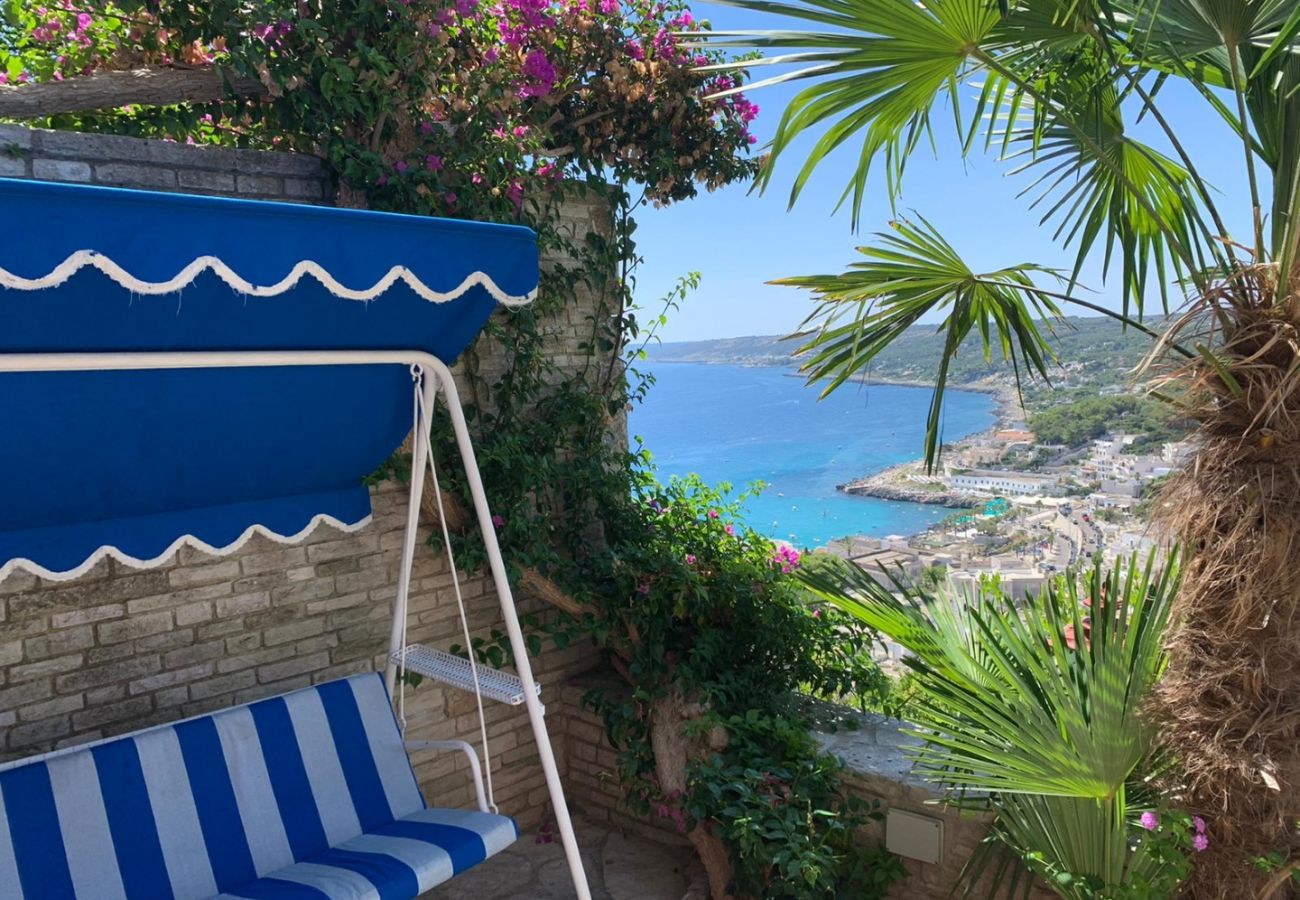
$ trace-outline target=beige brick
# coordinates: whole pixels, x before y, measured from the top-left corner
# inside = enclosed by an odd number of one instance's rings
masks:
[[[316,563],[344,558],[352,558],[380,550],[377,535],[357,534],[338,540],[327,541],[310,545],[306,548],[309,561]]]
[[[72,722],[77,729],[90,728],[137,719],[152,710],[153,699],[148,696],[141,696],[115,703],[94,707],[73,715]]]
[[[266,646],[272,646],[318,635],[324,631],[325,623],[323,617],[316,617],[266,629],[263,633],[263,641]]]
[[[242,671],[210,678],[190,685],[190,695],[193,700],[202,700],[229,693],[248,687],[256,683],[255,673],[251,671]]]
[[[162,660],[167,669],[186,667],[222,658],[226,653],[224,640],[214,640],[177,649],[166,653]]]
[[[291,658],[295,652],[291,644],[262,649],[237,655],[224,657],[217,662],[216,666],[219,673],[229,673]]]
[[[299,545],[291,547],[243,556],[239,560],[242,572],[246,575],[252,575],[273,572],[281,572],[307,564],[307,550]]]
[[[0,645],[0,666],[8,666],[22,661],[24,653],[24,641],[12,641]]]
[[[56,739],[70,734],[73,728],[70,715],[45,719],[14,727],[8,730],[7,742],[8,748],[15,749],[44,746],[51,747]]]
[[[213,618],[213,603],[206,601],[187,604],[176,609],[174,613],[176,624],[183,627],[209,621]]]
[[[27,657],[32,660],[39,660],[87,649],[93,645],[95,639],[93,626],[88,624],[50,632],[44,635],[30,638],[23,642]]]
[[[18,709],[18,717],[20,721],[26,722],[39,720],[55,716],[64,716],[83,708],[85,704],[85,697],[79,693],[71,696],[59,697]]]
[[[103,666],[82,668],[69,674],[57,676],[54,683],[59,693],[69,693],[116,682],[123,682],[161,670],[161,658],[155,654],[147,656],[135,656]]]
[[[240,566],[238,560],[223,560],[223,561],[174,569],[170,574],[170,584],[174,587],[187,587],[203,585],[232,580],[240,574]]]
[[[323,652],[303,657],[298,657],[281,662],[262,666],[257,669],[257,678],[259,682],[266,684],[327,667],[330,663],[330,658],[328,654]]]
[[[270,606],[270,595],[266,593],[253,593],[218,599],[215,603],[217,618],[224,619],[244,615]]]
[[[46,677],[74,670],[80,668],[83,662],[83,656],[79,653],[62,656],[10,668],[8,676],[10,682],[17,682]]]
[[[130,683],[129,690],[132,695],[140,694],[191,682],[210,676],[214,668],[211,662],[187,668],[167,671],[135,680]]]
[[[293,604],[311,601],[319,601],[331,597],[336,593],[335,580],[331,578],[320,578],[314,577],[310,580],[306,580],[272,589],[271,595],[273,602],[277,605]]]
[[[98,641],[103,644],[112,644],[120,641],[131,640],[167,631],[173,627],[173,617],[170,610],[165,610],[154,613],[132,616],[97,625]]]
[[[231,593],[230,584],[226,581],[183,589],[169,590],[163,594],[138,599],[127,602],[127,614],[131,615],[163,609],[172,609],[190,603],[214,599]]]
[[[75,610],[71,612],[52,615],[51,624],[53,628],[58,629],[120,617],[124,614],[126,608],[124,604],[114,603]]]

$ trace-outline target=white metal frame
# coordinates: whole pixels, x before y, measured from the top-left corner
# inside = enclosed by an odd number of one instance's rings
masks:
[[[424,408],[432,411],[438,388],[442,388],[466,475],[518,674],[525,685],[535,681],[456,385],[446,364],[424,351],[323,350],[319,351],[229,351],[0,354],[0,372],[51,372],[349,365],[404,365],[423,375]],[[538,696],[525,690],[524,700],[578,900],[592,900]],[[429,452],[429,435],[418,428],[414,437],[414,463],[397,598],[394,607],[392,638],[385,678],[391,696],[397,674],[393,654],[401,649],[401,626],[406,617],[425,469]],[[450,749],[444,742],[412,742],[418,745]],[[483,806],[481,779],[475,770],[479,804]],[[467,750],[477,764],[474,752],[467,744],[454,749]]]

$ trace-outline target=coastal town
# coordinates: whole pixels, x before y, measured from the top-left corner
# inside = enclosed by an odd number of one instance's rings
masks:
[[[954,508],[953,514],[920,534],[842,538],[824,548],[876,574],[884,573],[901,580],[920,580],[969,588],[994,575],[1015,597],[1039,590],[1046,581],[1071,566],[1147,553],[1162,541],[1150,522],[1151,498],[1159,484],[1175,470],[1191,451],[1186,441],[1168,441],[1153,447],[1133,433],[1108,432],[1079,446],[1044,443],[1023,423],[1003,417],[998,427],[945,447],[938,468],[928,473],[920,461],[904,463],[840,487],[845,493],[891,500],[938,504]]]

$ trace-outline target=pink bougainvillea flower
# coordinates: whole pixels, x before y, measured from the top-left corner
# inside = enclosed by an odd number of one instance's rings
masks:
[[[641,582],[636,589],[637,593],[645,596],[650,594],[650,585],[646,582]]]
[[[693,565],[696,563],[696,559],[695,555],[691,554],[685,554],[685,562],[689,565]]]
[[[448,208],[453,208],[457,206],[458,202],[458,195],[452,191],[447,191],[443,196],[444,202]]]
[[[78,30],[83,31],[87,29],[92,25],[93,21],[92,17],[87,12],[80,12],[77,17],[77,26]]]
[[[725,532],[729,535],[734,536],[735,532],[734,524],[727,523],[724,527]]]
[[[396,172],[400,174],[406,173],[410,167],[404,160],[400,160],[395,163],[393,167]]]
[[[504,526],[505,522],[504,517],[498,514],[493,515],[491,520],[493,525],[497,528]]]
[[[1196,834],[1192,840],[1192,845],[1196,852],[1202,852],[1208,849],[1209,845],[1208,837],[1204,834]]]
[[[710,509],[707,514],[708,518],[712,520],[716,520],[719,516],[718,510]]]
[[[1153,812],[1143,812],[1140,818],[1140,826],[1149,831],[1155,831],[1159,824],[1158,816]]]
[[[435,172],[441,170],[443,167],[443,160],[439,155],[433,154],[429,154],[426,158],[426,168],[428,171]]]
[[[1207,823],[1203,818],[1198,815],[1193,817],[1192,821],[1195,831],[1199,834],[1204,834],[1207,829]]]

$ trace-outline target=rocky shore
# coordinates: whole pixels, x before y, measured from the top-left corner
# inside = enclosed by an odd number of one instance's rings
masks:
[[[980,501],[969,495],[945,491],[937,491],[920,488],[910,488],[877,480],[891,470],[847,484],[837,486],[837,490],[850,495],[871,497],[879,499],[937,505],[952,508],[967,508],[977,505]]]

